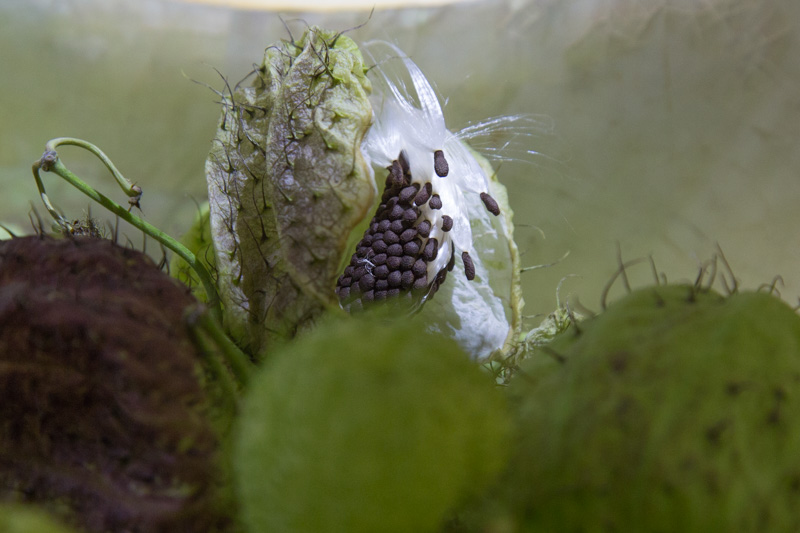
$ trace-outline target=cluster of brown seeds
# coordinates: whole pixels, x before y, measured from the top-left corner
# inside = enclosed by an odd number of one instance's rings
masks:
[[[431,210],[441,210],[442,199],[434,193],[430,181],[423,184],[413,182],[406,153],[402,151],[389,167],[381,202],[377,211],[344,272],[338,279],[336,293],[344,310],[355,311],[372,302],[403,297],[414,303],[419,303],[436,292],[454,266],[455,254],[451,247],[449,260],[445,268],[432,276],[428,274],[428,265],[437,258],[442,245],[437,238],[430,236],[433,225],[421,208],[426,206]],[[434,155],[434,170],[439,177],[447,177],[450,168],[442,150],[435,150]],[[472,280],[475,276],[475,267],[467,251],[463,251],[462,258],[467,279]],[[499,206],[488,193],[481,193],[481,198],[488,211],[495,215],[499,215]],[[453,219],[446,214],[440,217],[442,232],[449,232],[453,226]]]

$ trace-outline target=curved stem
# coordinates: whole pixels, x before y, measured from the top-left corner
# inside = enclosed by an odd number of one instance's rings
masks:
[[[130,213],[130,208],[127,209],[95,190],[66,168],[60,160],[54,148],[59,145],[71,144],[87,149],[100,159],[114,176],[120,186],[130,198],[131,207],[137,206],[142,193],[141,189],[124,178],[114,166],[105,154],[92,144],[79,139],[67,138],[56,138],[46,144],[47,149],[40,160],[33,164],[32,171],[43,202],[54,220],[61,225],[68,224],[66,218],[58,212],[49,200],[39,173],[39,169],[55,173],[93,200],[159,242],[182,258],[197,274],[208,296],[208,305],[215,319],[221,323],[222,317],[219,297],[216,286],[207,269],[188,248],[153,225]]]

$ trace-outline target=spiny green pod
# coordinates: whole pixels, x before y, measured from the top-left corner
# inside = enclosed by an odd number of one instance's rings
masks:
[[[434,532],[456,504],[485,487],[501,469],[507,456],[509,421],[502,395],[490,378],[452,340],[420,332],[418,323],[388,325],[373,321],[354,319],[325,324],[284,348],[253,378],[244,402],[234,460],[244,522],[249,531],[336,532]]]
[[[510,531],[551,532],[584,531],[691,532],[720,531],[756,532],[761,531],[787,532],[800,530],[800,391],[800,317],[781,300],[767,293],[744,292],[725,297],[689,286],[657,286],[634,291],[597,316],[568,331],[523,366],[511,385],[520,436],[514,457],[482,524],[506,524]],[[558,365],[538,365],[539,357],[556,357]],[[529,379],[528,372],[544,372]]]
[[[0,241],[0,460],[0,500],[34,502],[63,517],[66,522],[89,532],[126,531],[230,531],[234,525],[232,504],[222,486],[226,483],[227,463],[221,452],[222,437],[213,424],[221,421],[221,411],[211,404],[209,391],[214,391],[186,326],[184,313],[197,303],[185,287],[159,270],[148,256],[106,240],[87,237],[56,239],[37,236]]]
[[[41,509],[31,506],[0,504],[0,530],[4,533],[73,533],[73,530],[59,523]]]
[[[250,353],[259,353],[270,341],[291,338],[300,329],[309,326],[327,307],[338,306],[333,288],[351,231],[364,217],[375,195],[368,165],[358,148],[370,124],[372,112],[367,96],[371,88],[358,46],[347,36],[311,26],[298,41],[284,41],[268,48],[251,87],[240,87],[224,97],[223,114],[206,166],[210,208],[211,233],[216,251],[216,266],[226,325],[239,344],[247,347]]]

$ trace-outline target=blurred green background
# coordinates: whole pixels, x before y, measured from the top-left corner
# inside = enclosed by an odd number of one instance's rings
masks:
[[[368,24],[350,33],[358,41],[379,38],[394,41],[415,60],[447,101],[445,115],[452,130],[495,115],[533,113],[541,119],[528,147],[543,154],[500,166],[500,179],[509,186],[525,266],[549,263],[570,252],[557,266],[523,273],[528,315],[552,311],[559,281],[566,277],[560,296],[571,294],[595,310],[604,284],[617,268],[617,243],[625,260],[651,255],[669,279],[693,279],[700,261],[710,258],[718,242],[743,285],[753,287],[783,275],[782,295],[793,305],[800,294],[797,233],[800,187],[800,3],[795,0],[634,0],[502,0],[400,10],[377,9]],[[206,194],[203,167],[219,114],[216,94],[192,79],[222,89],[217,69],[235,83],[262,59],[265,46],[288,35],[277,13],[159,0],[1,0],[0,17],[0,221],[28,231],[31,205],[44,215],[29,168],[50,137],[76,136],[96,143],[144,193],[142,204],[146,219],[176,236],[186,230]],[[59,151],[68,167],[117,201],[126,201],[99,163],[72,146]],[[369,12],[283,13],[283,17],[298,36],[306,23],[344,29],[366,22]],[[70,217],[81,217],[89,201],[45,174],[49,194]],[[630,271],[636,285],[651,281],[650,267],[641,264]],[[123,231],[138,245],[142,236],[130,229]],[[161,255],[151,242],[148,251]]]

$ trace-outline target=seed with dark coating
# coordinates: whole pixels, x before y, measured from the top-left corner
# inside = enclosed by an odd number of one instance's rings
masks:
[[[445,233],[451,230],[453,225],[453,220],[450,216],[446,215],[442,215],[442,229]]]
[[[377,290],[377,288],[374,292],[374,301],[378,301],[386,299],[386,290]]]
[[[401,287],[404,289],[408,289],[411,287],[415,280],[413,273],[409,269],[401,274]]]
[[[417,238],[403,245],[404,254],[411,256],[415,256],[419,253],[420,245]]]
[[[401,241],[399,237],[394,231],[388,230],[384,233],[383,238],[384,242],[388,245],[396,244]]]
[[[399,269],[401,261],[401,257],[399,256],[391,256],[386,259],[386,264],[390,271],[393,271]]]
[[[422,257],[425,261],[429,262],[434,260],[438,252],[438,243],[437,239],[433,238],[429,239],[424,248],[422,253]]]
[[[475,268],[472,260],[468,252],[464,251],[462,254],[462,259],[464,266],[466,279],[472,281],[475,277]]]
[[[372,250],[378,255],[385,254],[387,250],[387,244],[382,240],[378,240],[372,243]]]
[[[432,186],[430,182],[426,182],[417,194],[414,200],[414,203],[419,206],[424,205],[429,199],[431,195],[432,191]]]
[[[341,287],[345,286],[349,287],[352,283],[352,278],[341,275],[337,283],[337,285]]]
[[[421,259],[417,259],[412,267],[412,271],[415,277],[419,278],[425,275],[427,271],[427,266],[425,262]]]
[[[411,207],[405,210],[402,216],[402,218],[405,222],[412,223],[416,221],[419,216],[419,209]]]
[[[399,256],[403,255],[403,246],[398,243],[399,244],[393,244],[389,246],[388,247],[386,251],[387,255],[392,256]]]
[[[416,228],[420,236],[426,239],[430,233],[431,227],[431,223],[427,220],[423,220],[418,224]]]
[[[338,293],[339,298],[343,300],[349,297],[350,290],[350,286],[343,286],[339,288]]]
[[[410,271],[415,263],[416,258],[414,256],[406,255],[401,258],[400,270],[405,271]]]
[[[398,220],[403,216],[405,211],[403,207],[399,205],[395,205],[389,212],[388,218],[391,220]]]
[[[374,290],[377,291],[385,291],[388,287],[388,280],[386,279],[378,279],[377,281],[376,279]]]
[[[401,185],[404,181],[404,174],[403,169],[401,164],[398,160],[394,160],[390,168],[390,172],[391,180],[393,185],[397,186]]]
[[[375,278],[379,279],[383,279],[387,278],[389,273],[389,269],[387,265],[383,264],[382,265],[376,266],[373,270],[373,274]]]
[[[445,158],[444,154],[442,150],[435,150],[434,153],[434,167],[436,174],[440,177],[446,177],[449,172],[449,166]]]
[[[406,223],[401,219],[402,220],[398,220],[392,221],[389,229],[395,233],[398,234],[402,233],[402,232],[406,227]]]
[[[367,273],[366,266],[362,264],[355,268],[355,269],[352,277],[354,282],[358,280]]]
[[[486,208],[490,213],[496,216],[500,215],[500,210],[498,204],[488,193],[483,192],[480,193],[480,197]]]
[[[427,275],[423,275],[423,276],[416,279],[413,284],[413,289],[418,290],[426,289],[428,285]]]
[[[371,273],[367,273],[361,277],[359,281],[359,286],[362,291],[366,293],[367,291],[371,290],[374,286],[375,281],[375,277]]]
[[[401,283],[401,279],[402,275],[400,271],[393,271],[389,276],[387,280],[390,288],[394,288],[399,287]]]
[[[430,198],[429,203],[429,207],[434,210],[441,209],[442,205],[442,202],[438,194],[435,194]]]
[[[397,160],[400,165],[403,172],[408,173],[410,169],[407,153],[402,149],[398,156]]]
[[[400,242],[404,244],[414,239],[417,235],[417,230],[413,228],[410,228],[405,230],[400,234],[399,239],[400,237]]]
[[[375,233],[379,232],[382,233],[389,229],[390,228],[391,220],[390,222],[387,218],[386,220],[382,220],[378,223],[377,227],[377,231]]]
[[[399,204],[409,205],[418,192],[419,186],[415,184],[414,185],[403,188],[399,193],[397,197]]]
[[[373,264],[377,266],[386,264],[387,255],[385,253],[381,253],[374,256],[373,256],[371,260]]]

